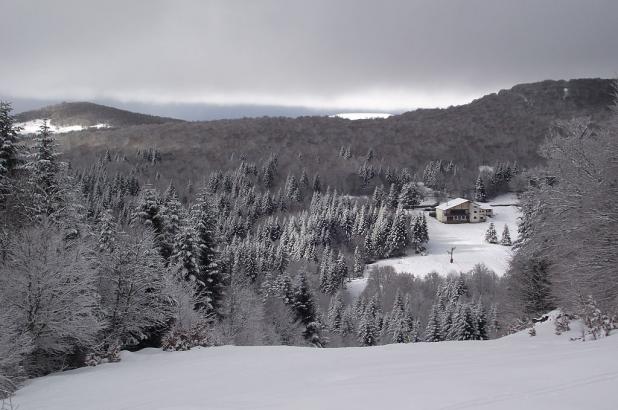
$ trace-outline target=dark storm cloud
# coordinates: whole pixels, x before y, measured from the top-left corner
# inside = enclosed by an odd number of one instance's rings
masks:
[[[393,110],[418,106],[437,106],[457,103],[517,83],[551,78],[614,77],[618,71],[618,0],[574,0],[360,1],[67,1],[0,0],[1,35],[0,94],[24,98],[120,100],[124,102],[246,104]]]

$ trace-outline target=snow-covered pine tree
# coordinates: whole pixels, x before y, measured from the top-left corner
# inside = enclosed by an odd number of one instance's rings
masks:
[[[163,222],[163,232],[158,239],[158,244],[160,248],[160,253],[166,262],[170,259],[175,248],[182,246],[176,242],[178,239],[184,224],[184,210],[179,200],[178,200],[174,186],[171,183],[164,195],[163,203],[160,208],[160,212]]]
[[[419,236],[422,247],[424,251],[429,240],[427,221],[425,213],[421,213],[421,220],[419,230]]]
[[[475,198],[474,196],[475,201],[482,202],[486,202],[487,200],[487,196],[485,186],[481,177],[481,175],[479,175],[476,181],[475,188]]]
[[[611,331],[618,328],[618,321],[615,315],[612,318],[609,314],[603,313],[599,307],[599,305],[592,295],[589,295],[580,302],[581,306],[579,310],[581,311],[583,321],[586,327],[586,336],[590,336],[593,341],[603,337],[609,336]]]
[[[103,212],[98,225],[98,248],[100,252],[113,252],[115,248],[118,228],[113,216],[112,212],[109,208],[103,211]]]
[[[427,342],[438,342],[444,340],[443,336],[441,331],[442,327],[440,316],[440,311],[438,306],[435,303],[432,307],[429,317],[425,333],[425,338],[423,339]]]
[[[349,145],[345,148],[343,158],[346,159],[350,159],[352,156],[351,150],[351,146]]]
[[[57,158],[59,154],[56,149],[57,145],[46,119],[41,126],[35,139],[35,143],[32,149],[32,153],[26,166],[30,172],[30,184],[34,196],[33,200],[35,208],[35,214],[40,217],[45,216],[50,216],[59,210],[62,198],[61,185],[59,178],[59,173],[62,165]]]
[[[455,340],[452,336],[454,322],[456,318],[458,311],[458,304],[457,300],[449,302],[446,307],[441,313],[441,333],[445,340]]]
[[[226,280],[225,275],[220,264],[220,256],[217,247],[217,232],[216,219],[213,209],[214,207],[209,200],[205,191],[199,196],[197,205],[193,208],[192,217],[195,233],[196,259],[199,272],[199,279],[205,286],[199,291],[208,299],[210,306],[208,310],[220,315],[225,291]]]
[[[420,204],[421,200],[421,195],[416,186],[415,182],[408,182],[403,185],[399,194],[398,200],[399,206],[403,207],[403,209],[410,209]]]
[[[510,239],[510,234],[509,230],[508,225],[505,224],[504,227],[502,234],[502,237],[500,241],[500,244],[504,246],[511,246],[512,244],[511,237]]]
[[[319,271],[319,288],[322,292],[326,293],[330,293],[331,278],[331,274],[333,270],[333,252],[331,248],[327,245],[322,252],[322,256]]]
[[[411,299],[410,294],[406,294],[404,301],[404,313],[407,323],[407,327],[409,331],[408,342],[415,343],[421,341],[422,337],[421,332],[422,332],[419,319],[415,319],[413,315],[412,303]]]
[[[340,332],[343,337],[345,337],[349,335],[353,335],[356,329],[356,318],[353,307],[349,305],[344,309],[341,320]]]
[[[205,285],[201,278],[196,257],[197,253],[196,248],[194,243],[195,233],[192,227],[185,226],[180,229],[176,236],[170,258],[170,266],[175,272],[178,278],[194,283],[197,290],[202,290]]]
[[[377,218],[371,233],[370,245],[373,253],[372,257],[377,258],[384,257],[387,253],[387,240],[392,223],[389,212],[386,207],[382,206],[379,211]],[[369,249],[368,245],[366,241],[366,248]]]
[[[475,321],[475,340],[488,340],[488,325],[487,316],[480,297],[472,311],[473,316]]]
[[[360,246],[356,246],[354,254],[353,275],[358,278],[363,276],[365,266],[364,257],[359,247]]]
[[[398,205],[398,201],[399,195],[397,187],[394,183],[392,183],[389,190],[385,203],[390,209],[396,209]]]
[[[293,174],[289,174],[285,186],[285,193],[287,200],[291,203],[298,202],[302,202],[302,197],[297,179]]]
[[[386,245],[387,251],[387,256],[391,257],[396,256],[400,256],[404,254],[405,250],[410,244],[410,238],[408,233],[409,227],[409,221],[401,206],[399,206],[395,214],[388,236]]]
[[[321,342],[319,330],[320,326],[318,322],[318,314],[313,295],[304,272],[300,272],[297,283],[293,291],[293,298],[292,307],[296,315],[296,317],[305,327],[303,335],[307,341],[316,346],[321,346]]]
[[[301,173],[300,180],[300,185],[301,189],[308,189],[310,184],[306,169],[307,168],[303,168]]]
[[[388,322],[385,326],[389,337],[389,341],[393,343],[407,343],[409,340],[409,335],[410,331],[408,318],[406,314],[404,300],[399,289],[397,289],[393,305]]]
[[[372,301],[362,316],[359,322],[357,333],[357,337],[359,342],[362,346],[373,346],[377,345],[379,336],[379,331],[376,326],[376,318],[374,314],[372,314],[373,309],[370,308]]]
[[[448,334],[450,340],[473,340],[477,339],[475,318],[472,312],[470,305],[466,303],[460,303],[453,316],[453,322]]]
[[[22,149],[18,144],[18,139],[20,128],[15,125],[15,120],[11,114],[12,108],[10,103],[2,101],[0,101],[0,188],[2,185],[2,178],[11,176],[16,169],[20,162],[19,153]]]
[[[384,200],[384,189],[383,185],[377,185],[374,190],[372,198],[376,205],[377,206],[381,206]]]
[[[341,330],[343,315],[345,307],[343,299],[341,292],[337,292],[336,294],[332,296],[330,302],[328,310],[327,319],[328,328],[331,332],[335,333],[339,333]]]
[[[344,282],[348,276],[348,268],[343,252],[340,250],[329,279],[330,281],[330,293],[335,292],[343,286]]]
[[[156,190],[150,186],[148,186],[141,190],[136,207],[132,215],[131,220],[132,224],[140,223],[151,228],[155,235],[155,242],[158,246],[159,237],[163,234],[164,224],[164,219],[161,210],[161,205]]]
[[[421,214],[416,217],[412,226],[410,238],[410,242],[414,249],[416,253],[420,253],[425,252],[426,248],[426,244],[428,240],[428,236],[426,220],[424,214]]]
[[[365,296],[361,295],[355,301],[353,307],[354,312],[354,316],[357,318],[361,318],[365,311],[367,306],[367,300]]]
[[[492,244],[497,244],[498,242],[497,232],[496,231],[493,222],[491,222],[485,235],[485,241]]]

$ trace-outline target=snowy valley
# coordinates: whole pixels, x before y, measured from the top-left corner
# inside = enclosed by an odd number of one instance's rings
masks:
[[[489,218],[487,222],[474,224],[467,223],[461,224],[444,224],[438,221],[433,217],[426,216],[430,238],[425,255],[413,254],[403,257],[384,259],[368,266],[368,270],[372,267],[391,266],[399,273],[411,273],[417,276],[423,276],[431,272],[436,272],[442,275],[470,271],[478,264],[483,264],[501,277],[506,272],[512,253],[512,247],[488,243],[485,239],[485,235],[490,223],[494,223],[497,231],[501,233],[505,225],[508,226],[513,242],[517,239],[517,225],[521,212],[518,206],[519,201],[515,194],[505,194],[491,200],[487,203],[493,207],[494,216]],[[450,263],[450,257],[448,253],[454,246],[453,263]],[[419,212],[412,211],[413,216]]]

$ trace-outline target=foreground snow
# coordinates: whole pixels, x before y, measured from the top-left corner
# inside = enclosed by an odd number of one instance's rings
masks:
[[[112,409],[145,410],[250,409],[426,409],[616,409],[615,388],[618,384],[618,336],[587,342],[570,342],[569,335],[555,336],[552,323],[537,324],[537,337],[531,337],[524,332],[493,341],[425,343],[364,348],[321,349],[284,347],[217,347],[170,353],[150,348],[136,353],[123,352],[123,360],[119,363],[75,370],[35,379],[17,392],[14,403],[20,410],[107,410]]]
[[[476,264],[482,263],[499,275],[503,275],[507,271],[509,261],[512,255],[512,248],[496,244],[490,244],[484,241],[485,234],[490,222],[494,223],[499,239],[505,224],[509,227],[510,235],[513,242],[517,237],[517,219],[520,215],[520,210],[515,206],[494,206],[494,217],[485,223],[467,224],[444,224],[427,215],[428,228],[430,240],[428,244],[427,255],[411,255],[399,258],[393,258],[379,261],[369,266],[391,266],[398,272],[412,273],[418,276],[423,276],[433,271],[445,275],[451,272],[463,272],[471,270]],[[517,202],[516,198],[512,195],[499,197],[493,204],[512,204]],[[454,246],[454,263],[450,264],[450,258],[447,252]]]
[[[64,126],[58,126],[49,121],[48,124],[52,133],[65,133],[75,131],[80,131],[86,129],[95,129],[110,128],[110,125],[102,123],[91,126],[76,125]],[[16,126],[22,127],[21,134],[35,134],[39,132],[41,126],[43,125],[44,121],[43,119],[37,119],[26,122],[20,123],[16,123]]]

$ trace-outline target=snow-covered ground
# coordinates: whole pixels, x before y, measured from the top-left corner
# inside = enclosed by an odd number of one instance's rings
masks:
[[[331,116],[332,117],[337,117],[352,120],[368,119],[387,118],[393,115],[389,113],[339,113]]]
[[[355,299],[360,296],[366,287],[368,279],[366,276],[362,278],[357,278],[353,279],[345,284],[345,290],[347,294],[350,298]]]
[[[485,234],[490,222],[494,223],[499,238],[500,240],[505,223],[509,228],[510,236],[513,241],[517,238],[517,218],[521,215],[518,206],[509,206],[495,206],[493,210],[494,216],[484,223],[466,224],[444,224],[427,215],[429,238],[428,248],[426,256],[413,254],[404,257],[382,260],[368,266],[391,266],[398,272],[412,273],[418,276],[423,276],[433,271],[445,275],[451,272],[469,271],[477,264],[482,263],[499,275],[503,275],[508,267],[508,262],[512,255],[512,248],[496,244],[490,244],[484,241]],[[489,203],[494,205],[513,204],[518,202],[514,194],[502,195]],[[450,264],[450,257],[446,252],[455,247],[453,254],[454,263]]]
[[[615,390],[618,385],[618,335],[595,341],[569,341],[569,337],[577,332],[555,336],[551,320],[536,325],[537,336],[531,338],[526,331],[493,341],[422,343],[363,348],[320,349],[293,347],[237,347],[227,346],[172,353],[150,348],[136,353],[123,352],[121,362],[59,373],[32,380],[16,394],[12,404],[20,410],[111,410],[286,409],[300,410],[351,409],[511,409],[612,410],[616,408]]]
[[[65,133],[75,131],[79,131],[90,128],[98,129],[105,128],[110,128],[110,125],[102,123],[91,126],[76,125],[64,126],[58,126],[49,121],[48,124],[52,133]],[[22,128],[20,134],[34,134],[39,132],[41,126],[43,125],[44,121],[43,119],[37,119],[26,122],[20,123],[14,124]]]

